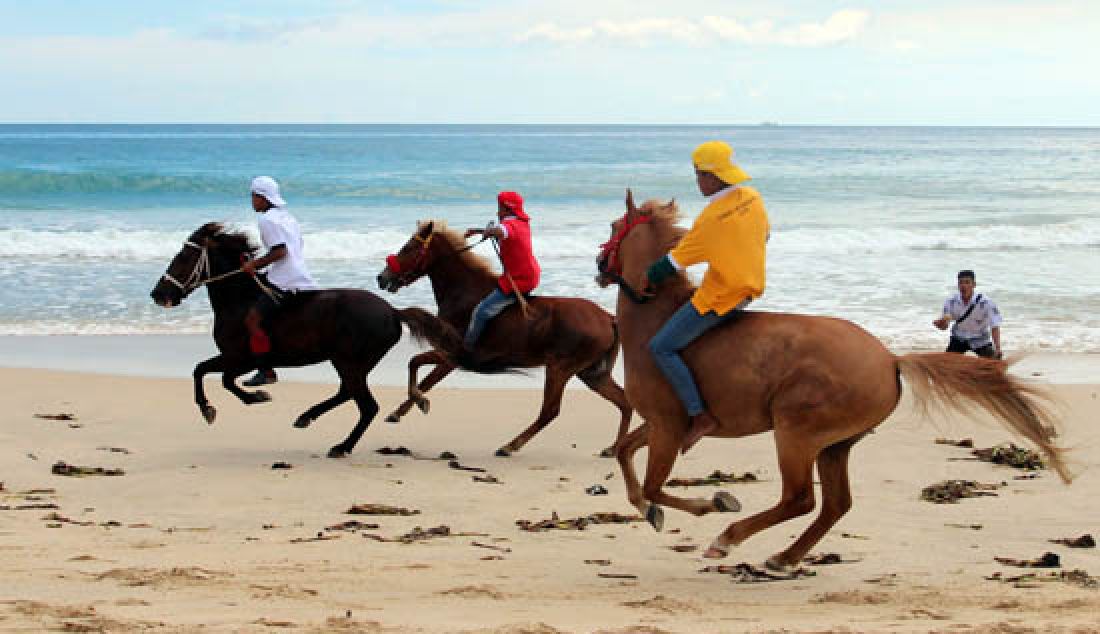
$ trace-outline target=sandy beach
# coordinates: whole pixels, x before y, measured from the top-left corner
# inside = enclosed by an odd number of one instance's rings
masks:
[[[739,583],[730,575],[699,572],[706,564],[690,546],[704,544],[738,515],[691,516],[670,512],[662,535],[643,523],[589,525],[583,530],[523,531],[516,520],[568,519],[599,513],[631,514],[615,462],[594,455],[612,439],[616,417],[607,404],[583,390],[570,390],[560,419],[513,458],[494,458],[491,451],[525,426],[539,404],[539,391],[448,389],[435,391],[431,416],[414,413],[398,426],[376,421],[350,459],[333,461],[322,456],[353,424],[353,407],[340,408],[305,431],[289,426],[300,411],[329,394],[331,385],[285,382],[271,388],[276,401],[246,409],[211,382],[210,396],[222,415],[208,427],[192,406],[188,381],[5,368],[0,428],[3,492],[0,543],[6,565],[0,588],[0,631],[206,631],[533,632],[949,631],[954,632],[1094,631],[1100,628],[1100,590],[1061,580],[1024,579],[1015,583],[986,579],[1077,570],[1100,576],[1100,552],[1049,543],[1051,539],[1098,533],[1100,516],[1095,500],[1100,474],[1097,385],[1055,385],[1066,410],[1064,440],[1080,477],[1067,489],[1049,471],[1022,481],[1019,470],[968,460],[970,450],[934,443],[935,437],[970,438],[981,448],[1011,439],[994,425],[953,419],[927,425],[916,420],[906,405],[853,452],[854,510],[819,544],[818,553],[837,553],[845,563],[805,567],[815,575],[785,581]],[[674,477],[700,477],[717,470],[755,473],[759,482],[726,485],[752,513],[772,504],[779,489],[770,434],[737,441],[706,441],[676,466]],[[939,505],[920,500],[921,487],[950,478],[1005,484],[992,496]],[[759,565],[807,524],[809,516],[756,536],[721,563]],[[994,557],[1035,559],[1049,551],[1061,557],[1061,569],[1018,569],[995,562]],[[50,473],[54,462],[124,470],[124,475],[61,476]],[[385,504],[419,512],[409,516],[348,515],[355,504]],[[446,450],[485,473],[452,468],[436,457]],[[399,402],[399,389],[376,390],[384,412]],[[407,446],[415,456],[376,454],[385,447]],[[34,414],[73,414],[71,421],[34,418]],[[609,495],[587,495],[585,489],[599,483]],[[370,526],[325,530],[353,520]],[[708,497],[716,487],[693,489]]]

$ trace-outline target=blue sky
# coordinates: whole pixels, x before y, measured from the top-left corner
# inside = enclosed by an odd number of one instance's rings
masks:
[[[758,123],[948,125],[1100,125],[1100,3],[1091,0],[879,1],[858,3],[817,0],[763,2],[679,0],[354,1],[227,0],[172,3],[124,0],[0,0],[0,66],[4,85],[0,122],[393,122],[490,123]]]

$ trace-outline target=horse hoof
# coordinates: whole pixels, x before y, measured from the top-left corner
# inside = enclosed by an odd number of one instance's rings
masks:
[[[389,423],[396,423],[400,422],[400,418],[394,413],[390,413],[384,420]]]
[[[267,392],[263,390],[258,390],[253,393],[253,403],[257,403],[268,402],[272,400],[271,395]]]
[[[331,448],[328,453],[326,457],[333,458],[344,458],[351,454],[349,450],[345,450],[342,446],[338,445]]]
[[[309,416],[302,415],[293,423],[293,427],[301,429],[308,428],[312,423],[314,419],[307,417]]]
[[[778,555],[774,555],[766,560],[765,565],[766,568],[772,571],[780,573],[790,573],[793,567],[781,561]]]
[[[415,404],[418,408],[423,414],[428,414],[430,409],[430,402],[428,398],[422,397],[416,397],[413,399]]]
[[[663,510],[658,506],[652,503],[646,511],[646,519],[653,527],[657,532],[661,532],[663,528],[664,518]]]
[[[204,418],[208,424],[212,424],[216,421],[217,412],[215,407],[208,405],[200,406],[200,410]]]
[[[617,452],[614,447],[609,447],[604,449],[600,452],[599,457],[604,458],[612,458],[616,457]]]
[[[512,452],[506,448],[502,447],[497,450],[494,455],[497,457],[510,457],[512,454]]]
[[[740,502],[732,495],[726,492],[717,492],[713,498],[713,503],[717,511],[724,513],[738,512],[742,509]]]

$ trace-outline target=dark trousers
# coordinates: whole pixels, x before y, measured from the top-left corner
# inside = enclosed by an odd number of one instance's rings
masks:
[[[993,345],[990,343],[975,349],[972,349],[967,341],[951,336],[946,352],[964,354],[969,351],[972,351],[979,356],[985,358],[995,358],[995,351]]]

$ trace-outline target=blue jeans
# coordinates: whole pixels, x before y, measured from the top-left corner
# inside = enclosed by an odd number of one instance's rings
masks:
[[[724,322],[735,316],[748,304],[747,300],[725,314],[720,316],[713,310],[701,315],[690,301],[684,304],[664,325],[650,341],[649,348],[657,365],[663,373],[684,405],[690,417],[704,412],[704,404],[690,370],[678,353],[711,328]]]
[[[497,287],[480,302],[474,310],[464,339],[464,343],[467,349],[473,349],[483,332],[489,321],[498,315],[508,306],[517,301],[513,294],[506,294]]]

